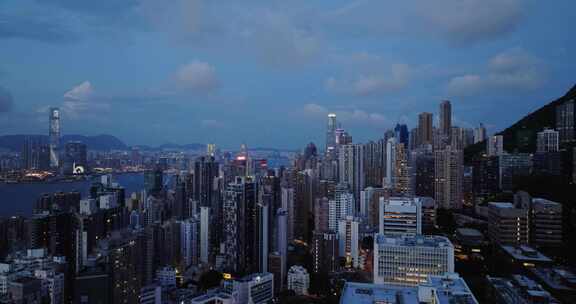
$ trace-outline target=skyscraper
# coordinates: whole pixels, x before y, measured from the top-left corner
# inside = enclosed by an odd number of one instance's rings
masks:
[[[424,112],[419,114],[418,119],[419,119],[418,132],[418,140],[417,145],[419,146],[427,144],[433,144],[433,113]]]
[[[435,197],[436,201],[441,208],[450,209],[458,209],[462,207],[463,191],[463,154],[462,150],[457,149],[447,146],[442,150],[434,151],[435,159]]]
[[[327,152],[331,151],[335,148],[336,144],[336,134],[335,132],[337,127],[336,114],[332,113],[331,112],[328,116],[327,130],[326,137],[326,150]]]
[[[450,135],[452,127],[452,112],[451,105],[450,101],[446,100],[445,100],[441,102],[440,107],[440,119],[439,124],[440,134],[448,138]]]
[[[50,158],[50,167],[53,169],[57,169],[60,163],[59,160],[61,129],[60,131],[60,112],[59,108],[50,108],[49,119],[49,136]]]
[[[486,140],[486,129],[482,123],[481,122],[478,128],[474,129],[474,143],[478,143],[483,141]]]
[[[364,167],[363,163],[364,159],[363,154],[363,145],[357,144],[348,144],[340,147],[339,156],[339,167],[340,165],[339,174],[340,178],[339,179],[340,183],[344,183],[347,184],[354,195],[355,200],[359,203],[360,193],[365,187],[365,182]],[[359,207],[357,205],[354,210],[359,211]]]

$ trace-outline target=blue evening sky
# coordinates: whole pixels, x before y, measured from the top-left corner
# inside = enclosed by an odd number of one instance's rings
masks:
[[[63,110],[63,134],[113,134],[129,144],[213,142],[224,147],[235,147],[244,142],[251,146],[298,148],[310,141],[323,145],[327,112],[335,112],[343,126],[359,142],[379,138],[386,129],[401,121],[414,128],[419,111],[437,112],[437,106],[442,99],[452,100],[456,125],[472,128],[482,122],[495,132],[564,93],[574,84],[576,68],[575,2],[567,0],[544,1],[534,0],[405,0],[401,1],[375,0],[284,0],[1,0],[0,5],[0,134],[47,133],[47,107],[58,106]]]

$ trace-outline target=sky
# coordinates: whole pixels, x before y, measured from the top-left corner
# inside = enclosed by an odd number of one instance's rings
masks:
[[[62,133],[87,135],[112,134],[129,144],[213,143],[230,149],[244,143],[254,147],[301,148],[311,141],[323,146],[327,114],[334,111],[342,125],[358,143],[380,138],[385,131],[399,122],[416,128],[418,112],[436,113],[441,99],[452,101],[455,125],[472,128],[483,122],[491,132],[497,132],[548,102],[562,95],[574,85],[576,66],[575,1],[505,0],[324,0],[121,0],[1,0],[0,5],[0,134],[44,134],[48,132],[48,107],[55,106],[62,108]]]

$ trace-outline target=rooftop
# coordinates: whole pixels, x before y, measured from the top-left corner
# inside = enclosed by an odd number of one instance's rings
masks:
[[[509,255],[518,261],[527,262],[552,262],[552,260],[538,251],[528,246],[523,245],[518,247],[507,245],[502,245],[501,248]]]
[[[573,291],[576,289],[576,274],[569,270],[564,268],[556,267],[539,267],[531,269],[531,272],[546,285],[554,290]]]
[[[376,242],[380,245],[385,245],[406,246],[413,247],[417,246],[422,247],[452,247],[452,244],[448,238],[442,236],[432,235],[397,235],[399,236],[392,235],[376,234]]]

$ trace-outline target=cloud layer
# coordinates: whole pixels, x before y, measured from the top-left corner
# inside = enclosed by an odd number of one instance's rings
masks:
[[[180,86],[186,89],[189,89],[196,92],[207,92],[214,91],[218,87],[219,83],[217,77],[215,68],[206,62],[203,62],[198,60],[194,60],[189,63],[184,65],[179,68],[176,74],[176,78]]]

